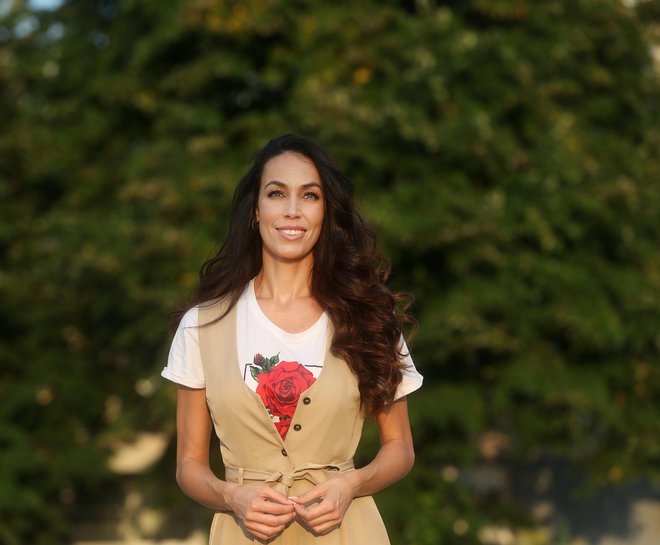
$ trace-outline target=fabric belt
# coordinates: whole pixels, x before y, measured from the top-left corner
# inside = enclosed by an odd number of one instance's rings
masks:
[[[272,472],[239,467],[225,466],[225,480],[239,484],[256,481],[272,484],[283,493],[287,494],[296,480],[306,480],[312,484],[317,485],[328,479],[354,469],[354,463],[352,459],[339,464],[313,464],[313,463],[302,465],[288,472]]]

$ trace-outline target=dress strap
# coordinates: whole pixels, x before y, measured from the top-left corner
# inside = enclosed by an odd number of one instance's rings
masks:
[[[339,464],[305,464],[298,467],[289,472],[271,472],[248,468],[225,466],[225,479],[230,482],[241,484],[245,482],[263,482],[269,484],[273,484],[274,488],[288,495],[288,493],[296,480],[306,480],[315,486],[331,478],[340,475],[348,471],[354,470],[354,463],[352,459]]]

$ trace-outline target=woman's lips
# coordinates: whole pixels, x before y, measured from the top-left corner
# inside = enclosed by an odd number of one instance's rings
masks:
[[[303,236],[306,230],[300,227],[285,227],[287,228],[281,227],[283,228],[277,228],[277,231],[286,238],[293,239],[299,238],[299,237]]]

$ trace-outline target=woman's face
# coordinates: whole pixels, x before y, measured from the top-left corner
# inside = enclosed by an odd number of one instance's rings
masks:
[[[319,238],[323,222],[325,205],[322,182],[313,162],[305,156],[294,152],[285,152],[270,159],[265,165],[262,173],[256,215],[263,244],[263,252],[273,259],[282,262],[294,262],[312,259],[312,250]]]

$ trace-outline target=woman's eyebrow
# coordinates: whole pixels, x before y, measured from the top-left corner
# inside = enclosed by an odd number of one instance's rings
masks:
[[[285,188],[288,187],[287,184],[278,180],[272,180],[267,183],[264,187],[264,189],[271,185],[274,185],[281,188]],[[306,189],[313,187],[320,189],[322,189],[321,183],[316,182],[309,182],[301,185],[301,188]]]
[[[287,185],[284,183],[280,181],[276,180],[273,180],[269,182],[264,186],[264,189],[268,187],[270,184],[274,185],[278,187],[285,188]]]

